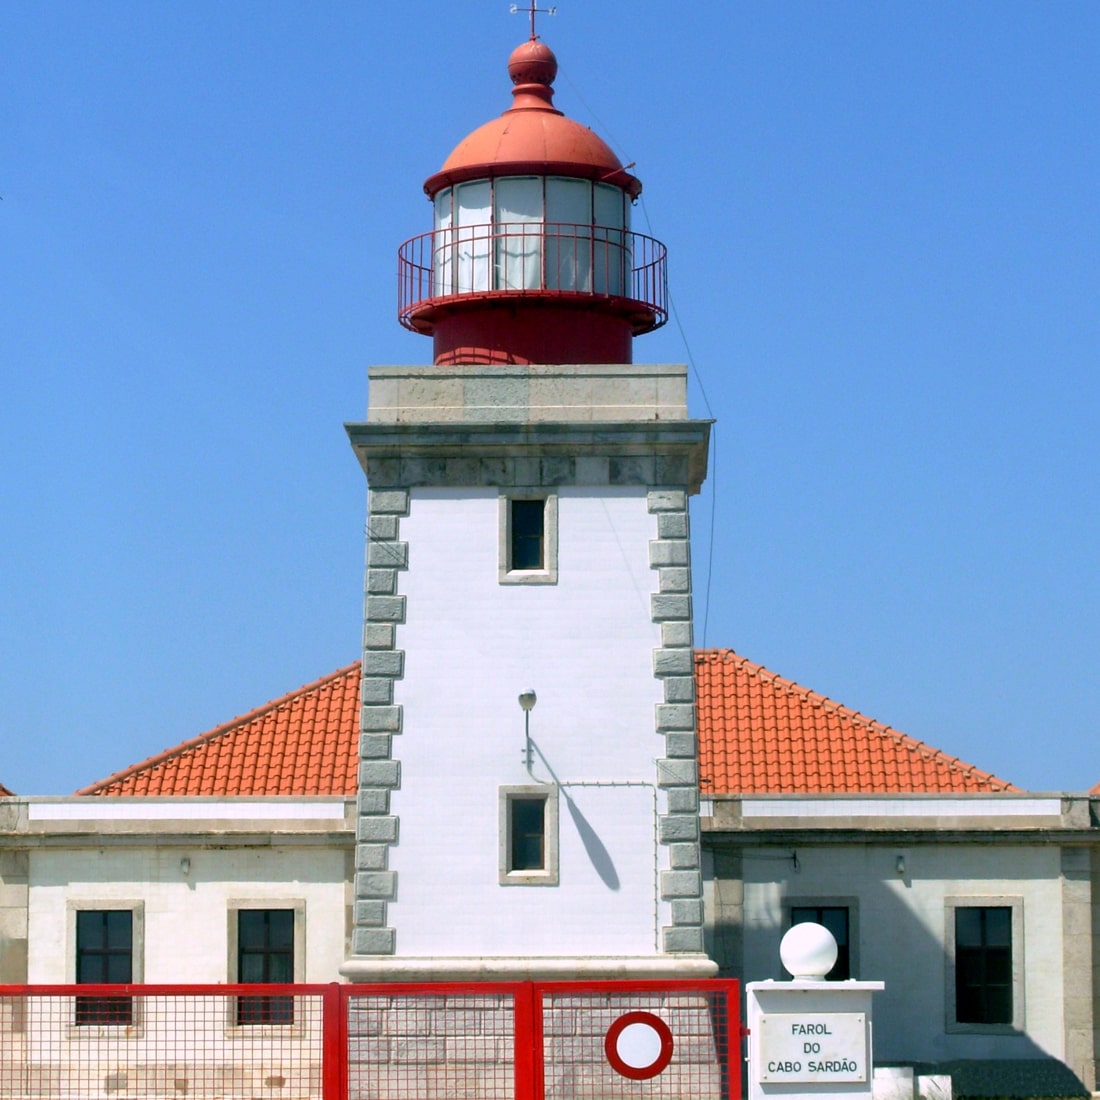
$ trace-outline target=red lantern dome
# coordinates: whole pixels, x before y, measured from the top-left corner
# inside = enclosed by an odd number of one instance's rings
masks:
[[[508,68],[514,85],[512,107],[468,135],[424,185],[435,209],[435,230],[407,241],[399,251],[400,321],[409,329],[433,336],[436,364],[519,363],[630,363],[632,336],[657,328],[667,320],[665,250],[659,242],[630,231],[630,209],[642,187],[599,136],[554,108],[552,83],[557,73],[557,59],[548,47],[534,37],[513,51]]]

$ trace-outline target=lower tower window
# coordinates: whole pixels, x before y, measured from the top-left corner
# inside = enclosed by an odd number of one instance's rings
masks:
[[[558,885],[558,810],[557,787],[533,785],[501,788],[499,805],[500,849],[499,882],[503,885]]]
[[[542,798],[516,797],[511,802],[509,871],[545,871],[545,817],[546,800]]]

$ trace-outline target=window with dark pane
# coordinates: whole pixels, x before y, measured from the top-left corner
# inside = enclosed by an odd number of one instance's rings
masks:
[[[1009,1024],[1013,1023],[1012,964],[1012,908],[1006,907],[960,907],[955,909],[955,967],[956,1021],[960,1023]]]
[[[544,544],[545,512],[546,500],[514,499],[510,501],[511,514],[510,521],[510,569],[515,570],[532,570],[545,568]]]
[[[849,911],[847,907],[835,906],[791,906],[791,925],[810,922],[822,925],[832,934],[837,944],[837,960],[826,976],[826,980],[839,981],[851,979],[849,935]]]
[[[541,798],[513,798],[510,802],[510,871],[544,870],[545,866],[545,820],[546,800]]]
[[[129,910],[79,910],[76,914],[76,983],[81,984],[130,984],[133,973],[133,913]],[[77,997],[75,1003],[75,1024],[80,1025],[130,1025],[133,1021],[133,1003],[130,997]]]
[[[237,974],[239,983],[291,983],[294,979],[294,911],[287,909],[240,910],[237,915]],[[294,1016],[293,998],[288,996],[240,997],[237,1004],[237,1023],[241,1025],[264,1024],[292,1024]]]

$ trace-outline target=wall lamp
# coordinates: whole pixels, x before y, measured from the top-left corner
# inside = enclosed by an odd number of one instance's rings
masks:
[[[896,858],[896,871],[898,875],[904,876],[906,872],[906,860],[904,854],[898,854]]]
[[[537,696],[535,690],[529,688],[520,693],[518,700],[525,717],[525,737],[524,760],[526,769],[530,771],[533,763],[531,738],[529,729],[530,713],[536,704]]]

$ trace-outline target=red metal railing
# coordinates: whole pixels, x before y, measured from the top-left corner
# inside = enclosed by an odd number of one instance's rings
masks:
[[[627,1100],[740,1100],[740,1029],[738,984],[730,981],[701,982],[504,983],[292,986],[98,986],[0,987],[0,1097],[4,1100],[97,1100],[181,1098],[192,1100],[249,1100],[258,1096],[302,1100]],[[90,997],[108,998],[119,1012],[86,1023],[78,1007]],[[253,1022],[257,1015],[240,1007],[278,997],[280,1022]]]
[[[618,304],[635,318],[636,334],[662,326],[668,320],[666,249],[660,241],[631,231],[579,224],[530,222],[491,224],[435,230],[407,240],[399,250],[399,318],[405,327],[417,330],[417,315],[432,307],[473,295],[581,297]]]

